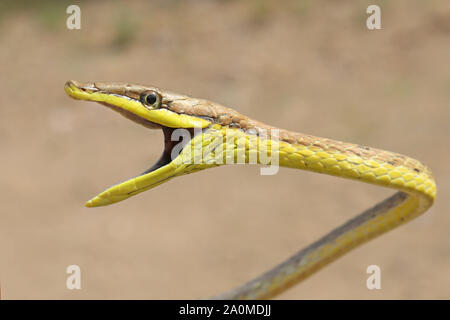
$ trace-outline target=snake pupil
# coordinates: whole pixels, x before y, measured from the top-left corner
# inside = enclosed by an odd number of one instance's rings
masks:
[[[145,97],[145,100],[148,105],[152,105],[157,102],[157,98],[155,94],[153,93],[149,94]]]

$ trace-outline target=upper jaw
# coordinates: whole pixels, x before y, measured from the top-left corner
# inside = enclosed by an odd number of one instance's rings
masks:
[[[141,85],[124,83],[125,82],[110,82],[106,83],[100,82],[82,82],[75,80],[69,80],[66,82],[66,86],[74,86],[80,89],[93,92],[96,91],[100,91],[124,95],[128,92],[135,92],[139,93],[148,90],[154,90],[161,94],[161,89],[154,87],[149,87]]]
[[[94,101],[99,103],[119,113],[123,116],[132,121],[151,129],[156,129],[161,128],[161,125],[155,123],[137,115],[137,114],[126,108],[116,105],[116,103],[107,102],[106,99],[100,97],[96,97],[95,94],[105,93],[107,94],[120,96],[124,98],[137,101],[134,102],[138,103],[138,101],[130,96],[126,95],[125,89],[119,90],[124,87],[124,84],[112,83],[113,84],[93,83],[84,83],[74,80],[68,80],[65,85],[65,91],[72,98],[81,100]]]
[[[84,83],[74,80],[68,80],[65,85],[66,91],[69,89],[75,90],[79,90],[88,93],[100,92],[113,95],[117,95],[131,99],[138,100],[141,93],[151,90],[157,92],[163,96],[163,93],[161,89],[154,87],[149,87],[140,85],[130,84],[118,82],[110,82],[106,83],[98,82],[88,82]]]
[[[131,84],[123,82],[110,82],[106,83],[100,82],[85,82],[85,83],[74,80],[70,80],[65,83],[66,92],[71,89],[74,90],[80,90],[87,93],[101,92],[113,95],[117,95],[138,101],[141,94],[147,91],[152,91],[156,92],[161,95],[163,104],[167,104],[173,101],[186,99],[187,97],[183,95],[170,92],[161,89],[157,87],[151,86],[147,86],[136,84]]]
[[[71,80],[65,83],[65,90],[68,95],[75,99],[93,101],[103,104],[110,107],[119,112],[126,117],[141,124],[146,123],[148,127],[156,127],[147,123],[153,123],[163,127],[180,128],[204,128],[210,125],[210,121],[196,115],[190,115],[185,113],[185,108],[176,109],[173,106],[178,104],[185,99],[192,102],[188,97],[171,93],[154,87],[147,87],[139,85],[133,85],[122,83],[81,83],[77,81]],[[141,103],[139,99],[140,94],[150,90],[156,91],[162,98],[162,103],[160,108],[149,108]],[[140,118],[144,119],[145,121],[138,120]],[[191,106],[186,106],[193,110]]]

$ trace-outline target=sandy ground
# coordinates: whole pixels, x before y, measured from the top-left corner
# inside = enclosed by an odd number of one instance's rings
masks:
[[[450,78],[450,3],[442,1],[380,1],[382,12],[382,30],[368,31],[365,25],[367,1],[287,1],[282,5],[270,1],[235,1],[81,2],[82,30],[65,29],[65,6],[54,2],[21,7],[5,1],[0,19],[0,60],[2,68],[0,103],[1,196],[0,225],[0,279],[3,299],[119,299],[199,298],[212,296],[255,277],[351,217],[393,193],[389,190],[298,170],[282,169],[276,176],[260,176],[258,166],[227,166],[179,178],[114,206],[88,209],[82,203],[106,188],[145,170],[158,158],[163,146],[162,133],[145,129],[96,104],[75,101],[67,98],[62,87],[67,79],[87,81],[123,81],[151,84],[229,105],[254,118],[287,129],[399,152],[421,160],[432,168],[438,184],[438,198],[432,209],[420,218],[357,249],[279,297],[287,299],[311,299],[450,298],[450,214],[449,126]],[[77,263],[82,269],[82,290],[66,290],[66,266]],[[382,290],[366,289],[366,266],[378,264],[382,272]]]

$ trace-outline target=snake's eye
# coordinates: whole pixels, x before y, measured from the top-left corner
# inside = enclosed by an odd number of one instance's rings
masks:
[[[140,100],[144,105],[149,106],[153,108],[159,108],[161,104],[161,96],[156,92],[152,91],[148,91],[143,93],[140,95]]]

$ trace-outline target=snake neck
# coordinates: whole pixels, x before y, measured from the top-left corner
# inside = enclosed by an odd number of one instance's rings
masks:
[[[274,165],[311,171],[358,180],[369,183],[388,187],[410,193],[422,193],[431,199],[435,197],[436,187],[430,170],[417,160],[395,153],[338,141],[291,132],[271,127],[266,131],[245,131],[238,128],[231,128],[218,125],[213,125],[192,139],[191,143],[185,148],[175,162],[178,166],[177,175],[185,174],[219,165],[241,163],[256,163],[266,165]]]

